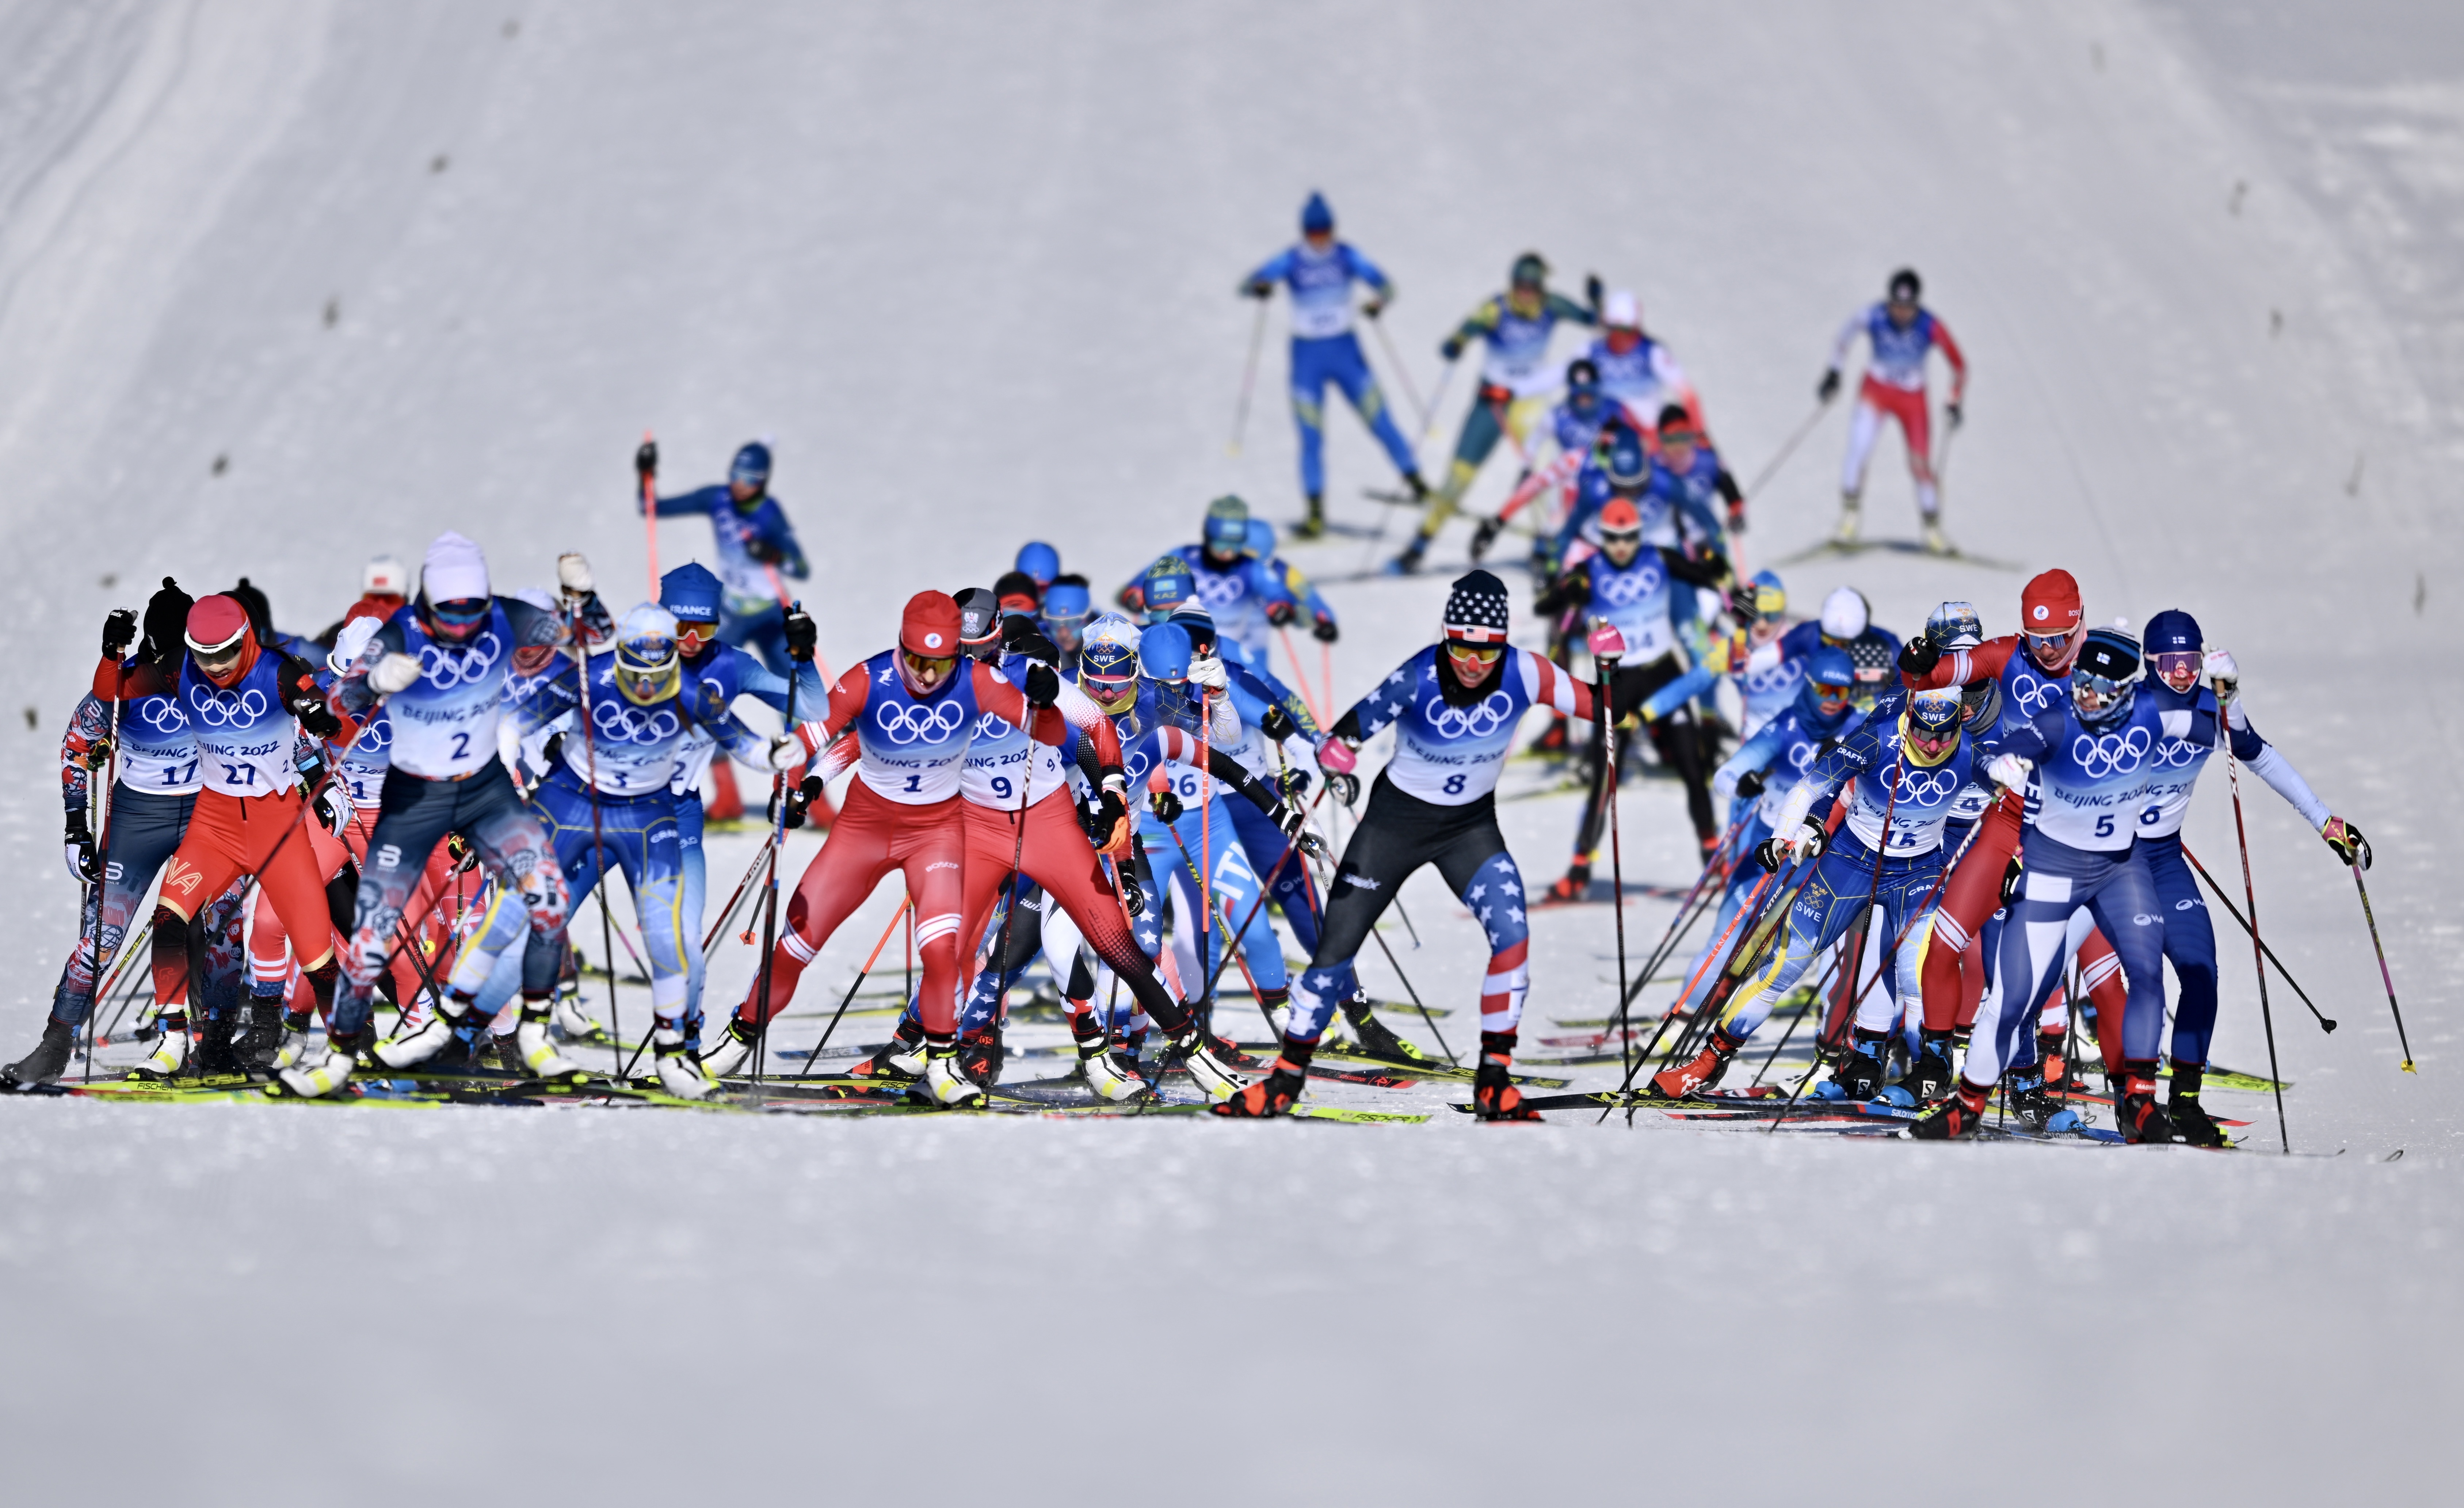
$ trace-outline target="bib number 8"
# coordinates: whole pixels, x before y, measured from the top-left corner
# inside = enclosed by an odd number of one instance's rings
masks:
[[[1448,794],[1460,795],[1463,792],[1468,775],[1460,771],[1449,776],[1441,788]]]

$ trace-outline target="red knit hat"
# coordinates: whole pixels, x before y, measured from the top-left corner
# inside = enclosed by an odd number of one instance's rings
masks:
[[[225,651],[243,637],[251,628],[247,611],[235,598],[223,594],[212,594],[200,599],[190,609],[186,621],[186,641],[190,649],[202,653]]]
[[[953,657],[959,654],[960,611],[955,599],[944,591],[929,590],[915,594],[904,610],[899,639],[901,648],[919,656],[934,658]]]
[[[2057,567],[2036,576],[2023,588],[2021,632],[2044,636],[2067,632],[2078,627],[2083,615],[2079,587],[2070,573]]]

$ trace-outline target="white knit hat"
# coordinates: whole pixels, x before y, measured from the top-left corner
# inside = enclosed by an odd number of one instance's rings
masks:
[[[449,531],[439,536],[428,548],[423,562],[422,588],[428,601],[434,603],[491,596],[486,562],[478,545],[455,532]]]

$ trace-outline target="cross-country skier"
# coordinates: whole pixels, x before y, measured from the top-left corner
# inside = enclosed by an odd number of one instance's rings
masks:
[[[1414,654],[1337,721],[1318,752],[1330,785],[1347,804],[1359,788],[1352,770],[1359,744],[1391,723],[1397,727],[1397,751],[1380,773],[1331,887],[1321,939],[1295,990],[1293,1013],[1270,1075],[1216,1108],[1219,1114],[1262,1118],[1288,1113],[1304,1092],[1309,1060],[1335,1009],[1358,989],[1353,962],[1375,921],[1414,870],[1433,863],[1485,930],[1491,953],[1481,992],[1482,1044],[1473,1098],[1483,1120],[1536,1120],[1508,1077],[1529,975],[1526,887],[1496,823],[1494,789],[1522,716],[1536,704],[1587,720],[1592,714],[1592,693],[1544,658],[1507,644],[1509,600],[1503,582],[1482,569],[1455,581],[1443,612],[1441,641]]]
[[[2001,749],[1988,772],[2005,789],[2029,788],[2035,810],[2020,843],[2022,871],[2002,933],[1998,987],[1981,1006],[1956,1094],[1910,1128],[1918,1138],[1942,1139],[1972,1134],[2005,1068],[2034,1056],[2035,1024],[2069,956],[2067,938],[2074,916],[2084,908],[2121,959],[2129,992],[2123,1027],[2124,1075],[2116,1113],[2125,1138],[2141,1142],[2169,1142],[2173,1129],[2154,1092],[2164,1019],[2162,965],[2167,920],[2136,832],[2160,766],[2156,750],[2166,739],[2211,746],[2218,735],[2212,712],[2203,708],[2163,708],[2154,697],[2138,695],[2142,646],[2119,630],[2095,629],[2083,635],[2063,697],[2013,703],[1997,734]]]
[[[708,516],[719,557],[717,572],[724,585],[719,640],[756,654],[773,674],[784,680],[794,673],[783,626],[790,601],[781,579],[808,580],[811,570],[780,501],[767,490],[772,471],[771,447],[758,439],[741,445],[732,460],[727,482],[655,500],[659,518]],[[645,482],[655,480],[658,459],[656,444],[645,441],[636,455],[637,473]],[[643,505],[642,488],[637,485],[634,499],[637,513]]]
[[[1683,516],[1720,518],[1728,535],[1743,534],[1746,521],[1746,499],[1687,408],[1672,403],[1662,408],[1657,415],[1658,449],[1652,464],[1651,493],[1667,497],[1673,510]]]
[[[115,742],[110,701],[92,692],[79,701],[62,741],[60,765],[66,818],[64,851],[70,873],[84,888],[78,938],[63,968],[37,1045],[27,1056],[0,1071],[0,1079],[11,1087],[53,1083],[66,1071],[77,1030],[90,1011],[101,972],[117,959],[156,874],[180,844],[203,781],[193,728],[169,677],[177,674],[191,598],[166,576],[144,609],[142,637],[137,615],[121,609],[107,615],[101,652],[130,678],[148,673],[164,684],[121,702]],[[97,760],[109,762],[107,820],[99,834],[89,821],[90,783],[100,772]],[[166,1067],[177,1067],[186,1046],[165,1041],[158,1051]]]
[[[1552,543],[1573,511],[1577,475],[1592,457],[1608,424],[1629,424],[1624,410],[1603,392],[1598,367],[1586,356],[1567,365],[1565,397],[1553,408],[1532,452],[1529,469],[1496,514],[1478,522],[1468,549],[1473,563],[1481,562],[1502,530],[1524,508],[1537,502],[1532,567],[1537,580],[1553,575],[1561,564],[1559,556],[1543,543]]]
[[[1092,614],[1091,593],[1087,578],[1071,572],[1055,577],[1044,589],[1036,621],[1061,653],[1060,669],[1066,677],[1073,678],[1083,645],[1083,634]]]
[[[1276,553],[1277,541],[1272,524],[1253,516],[1248,522],[1248,548],[1255,557],[1265,563],[1270,575],[1293,600],[1296,615],[1308,617],[1311,635],[1323,642],[1332,644],[1341,636],[1336,613],[1314,584]],[[1269,607],[1269,617],[1274,618],[1280,610]]]
[[[293,757],[302,729],[320,739],[344,733],[349,727],[330,707],[313,663],[264,646],[247,610],[233,595],[216,594],[198,600],[186,616],[184,653],[157,659],[121,662],[127,637],[118,637],[108,625],[93,693],[103,701],[121,700],[140,717],[152,699],[175,699],[195,738],[202,788],[175,852],[169,856],[153,920],[152,969],[164,1041],[142,1074],[165,1077],[183,1067],[188,1046],[190,936],[205,907],[221,897],[235,878],[253,874],[295,937],[317,940],[301,948],[301,962],[321,1006],[333,1001],[338,974],[323,883],[301,824],[313,820]],[[125,614],[114,615],[117,634],[134,636]]]
[[[1236,496],[1214,499],[1205,515],[1201,543],[1181,546],[1161,556],[1119,590],[1116,601],[1134,616],[1178,606],[1179,599],[1156,602],[1149,577],[1159,571],[1170,577],[1176,565],[1185,568],[1197,599],[1208,609],[1222,634],[1238,640],[1261,659],[1268,653],[1268,630],[1278,622],[1290,622],[1300,605],[1265,561],[1249,550],[1250,515],[1245,503]]]
[[[480,547],[451,530],[428,546],[418,596],[378,630],[363,658],[368,668],[344,678],[333,695],[341,707],[359,713],[382,698],[392,728],[392,757],[356,899],[354,931],[343,960],[323,1062],[283,1070],[279,1081],[294,1095],[328,1095],[347,1080],[365,1039],[376,978],[404,940],[403,922],[432,849],[451,832],[463,835],[504,890],[520,894],[530,931],[524,954],[517,1048],[533,1074],[556,1077],[577,1072],[546,1040],[553,1000],[565,951],[566,884],[539,820],[524,804],[498,752],[503,693],[518,654],[553,650],[575,637],[566,621],[522,598],[494,594]],[[450,1002],[417,1031],[371,1049],[385,1067],[409,1068],[435,1054],[457,1033],[475,1034],[486,1023]],[[557,566],[573,624],[605,627],[586,559],[567,553]]]
[[[1961,698],[1951,690],[1909,693],[1903,707],[1885,702],[1793,785],[1771,822],[1773,833],[1756,852],[1763,868],[1775,876],[1785,866],[1818,860],[1793,897],[1777,891],[1772,905],[1788,904],[1786,927],[1771,965],[1742,987],[1702,1053],[1688,1063],[1655,1077],[1654,1089],[1674,1097],[1713,1087],[1737,1051],[1825,950],[1864,931],[1874,907],[1881,912],[1898,997],[1914,1001],[1918,991],[1916,932],[1937,898],[1937,884],[1947,858],[1944,836],[1963,793],[1982,781],[1983,753],[1964,737]],[[1881,1055],[1895,1007],[1879,990],[1859,1010],[1854,1048],[1835,1066],[1833,1082],[1851,1099],[1871,1099],[1882,1090]],[[1807,821],[1815,803],[1844,784],[1844,816],[1836,838],[1822,823]]]
[[[1432,496],[1429,510],[1416,537],[1389,567],[1400,574],[1418,570],[1428,545],[1453,515],[1501,436],[1511,436],[1518,450],[1557,385],[1558,369],[1549,359],[1550,341],[1560,321],[1590,327],[1597,324],[1596,278],[1588,308],[1546,290],[1549,268],[1538,253],[1526,253],[1511,264],[1508,290],[1481,303],[1441,345],[1441,354],[1449,365],[1459,360],[1475,339],[1485,344],[1485,355],[1480,384],[1463,424],[1447,477]]]
[[[1861,496],[1871,453],[1886,415],[1901,424],[1927,549],[1943,554],[1952,550],[1940,526],[1940,498],[1933,469],[1925,357],[1938,346],[1952,370],[1952,389],[1944,412],[1953,431],[1962,423],[1967,366],[1962,352],[1945,323],[1920,304],[1921,281],[1915,271],[1903,268],[1891,275],[1886,299],[1858,312],[1842,326],[1816,394],[1827,405],[1840,392],[1843,366],[1860,334],[1870,342],[1869,361],[1860,385],[1841,476],[1841,514],[1836,536],[1841,543],[1854,543],[1859,534]]]
[[[1682,699],[1665,706],[1652,699],[1685,671],[1671,615],[1675,584],[1724,588],[1730,580],[1725,561],[1716,556],[1698,561],[1672,547],[1645,544],[1642,521],[1632,503],[1616,498],[1600,513],[1601,552],[1579,563],[1534,603],[1535,611],[1551,618],[1571,609],[1579,613],[1586,628],[1606,624],[1617,629],[1626,650],[1609,688],[1611,725],[1640,710],[1656,749],[1685,784],[1688,810],[1705,859],[1719,839],[1691,704]],[[1577,900],[1588,895],[1592,864],[1606,818],[1608,769],[1595,745],[1592,755],[1591,787],[1568,873],[1547,894],[1552,900]]]
[[[341,629],[356,617],[372,616],[382,621],[406,604],[409,588],[407,567],[391,554],[381,554],[371,559],[363,569],[360,596],[352,608],[317,636],[318,645],[331,651]]]
[[[1020,548],[1014,560],[1013,570],[1024,574],[1034,582],[1039,595],[1062,576],[1060,557],[1054,546],[1040,541],[1030,541]]]
[[[1689,426],[1699,433],[1705,430],[1699,396],[1667,347],[1643,332],[1639,299],[1631,290],[1618,289],[1608,292],[1601,307],[1602,335],[1593,341],[1586,357],[1595,368],[1601,388],[1610,400],[1622,408],[1635,429],[1643,430],[1671,404],[1684,409]]]
[[[1240,291],[1245,298],[1269,299],[1277,282],[1288,284],[1291,296],[1290,395],[1300,444],[1300,475],[1309,512],[1294,533],[1301,538],[1316,538],[1324,532],[1324,397],[1329,383],[1339,389],[1378,440],[1416,500],[1428,494],[1410,445],[1400,432],[1352,328],[1352,283],[1359,280],[1373,292],[1359,312],[1375,320],[1395,296],[1394,285],[1384,273],[1354,247],[1336,238],[1333,214],[1323,195],[1312,191],[1301,213],[1302,241],[1268,259],[1244,278]]]

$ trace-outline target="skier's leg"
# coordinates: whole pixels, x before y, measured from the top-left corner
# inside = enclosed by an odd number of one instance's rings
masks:
[[[1407,477],[1417,477],[1418,465],[1410,446],[1397,428],[1391,409],[1369,367],[1355,335],[1349,333],[1340,338],[1344,348],[1340,365],[1331,375],[1356,412],[1385,451],[1397,473]]]
[[[1290,345],[1290,399],[1297,432],[1301,488],[1307,499],[1321,499],[1325,490],[1324,462],[1324,389],[1330,375],[1327,349],[1333,342],[1295,337]]]

